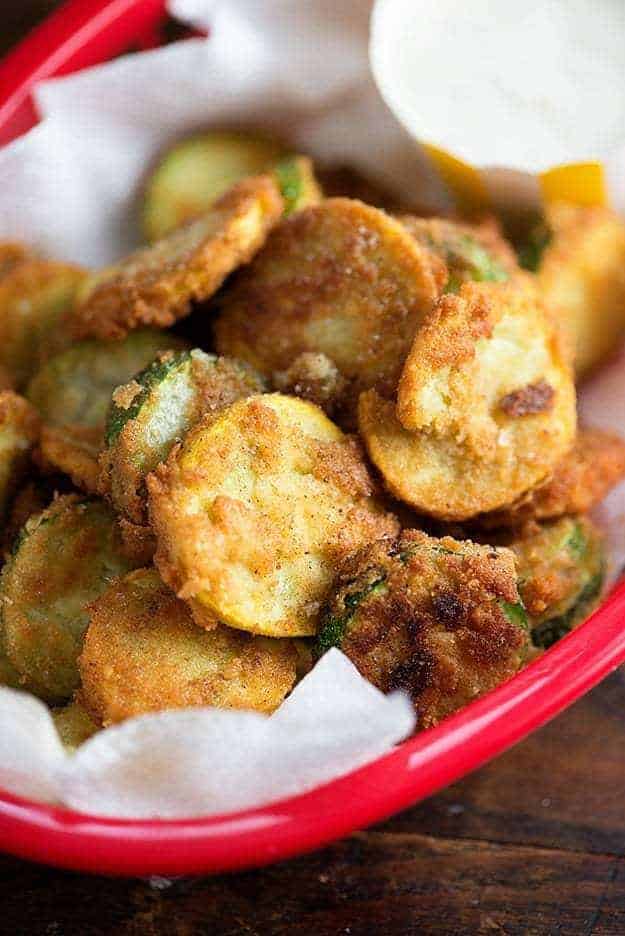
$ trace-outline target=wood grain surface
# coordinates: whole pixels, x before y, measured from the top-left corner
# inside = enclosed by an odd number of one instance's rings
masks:
[[[625,677],[620,670],[559,718],[508,753],[448,790],[379,826],[313,854],[260,871],[232,875],[168,880],[115,880],[62,872],[0,856],[0,935],[5,936],[283,936],[308,933],[317,936],[409,936],[481,934],[515,936],[625,936]],[[0,52],[4,51],[54,5],[50,0],[0,0]]]

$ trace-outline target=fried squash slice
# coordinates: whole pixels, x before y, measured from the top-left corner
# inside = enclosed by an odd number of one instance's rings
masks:
[[[400,222],[381,211],[354,200],[336,197],[296,213],[276,227],[256,259],[229,284],[218,300],[222,312],[215,328],[218,352],[245,360],[268,376],[288,369],[297,356],[305,352],[325,354],[348,383],[347,396],[354,403],[359,391],[376,385],[394,392],[403,362],[419,325],[428,314],[443,285],[442,273],[434,273],[429,254],[405,229]]]
[[[612,488],[625,478],[625,440],[614,433],[594,428],[580,428],[573,447],[561,460],[556,467],[552,476],[543,484],[532,490],[509,508],[491,513],[479,518],[480,523],[486,527],[508,527],[521,525],[530,520],[542,521],[568,515],[585,513],[601,502]]]
[[[15,388],[21,390],[50,354],[60,351],[71,342],[71,330],[68,317],[78,292],[88,276],[85,271],[77,267],[57,262],[32,258],[16,263],[0,280],[0,306],[2,313],[0,320],[0,367],[11,379]]]
[[[40,412],[44,424],[41,437],[41,459],[44,467],[66,473],[78,487],[91,493],[96,492],[99,475],[98,456],[103,446],[104,427],[113,390],[146,366],[158,353],[168,349],[184,347],[185,343],[175,336],[155,329],[146,329],[134,332],[121,342],[102,342],[95,339],[77,343],[49,360],[30,381],[26,393],[27,398]]]
[[[0,520],[5,521],[11,499],[28,470],[31,462],[31,453],[39,437],[40,429],[40,419],[35,409],[22,397],[9,390],[0,391]]]
[[[153,569],[142,569],[114,582],[90,609],[90,620],[80,661],[82,682],[81,701],[104,726],[150,712],[194,706],[243,709],[269,713],[277,708],[295,683],[298,657],[294,641],[273,639],[243,633],[220,624],[209,632],[195,625],[187,605],[165,586]]]
[[[87,605],[102,593],[113,578],[129,571],[133,566],[122,553],[114,516],[103,502],[73,494],[56,499],[50,507],[27,522],[0,577],[0,597],[2,644],[8,660],[19,674],[20,685],[48,702],[59,704],[70,698],[79,685],[77,661],[88,620]]]
[[[128,383],[115,389],[109,410],[105,435],[105,448],[100,458],[100,492],[109,497],[117,511],[133,523],[141,525],[148,524],[145,477],[166,459],[171,449],[204,414],[215,415],[231,403],[243,397],[264,392],[264,381],[249,366],[237,361],[208,354],[199,349],[188,351],[164,352]]]
[[[336,645],[348,656],[366,678],[384,692],[400,689],[409,694],[417,711],[419,728],[430,727],[519,671],[530,651],[528,626],[517,588],[513,553],[506,549],[497,549],[447,537],[435,538],[416,530],[404,530],[399,539],[374,544],[345,561],[324,615],[317,645],[318,656]]]
[[[432,254],[433,260],[442,264],[446,275],[445,292],[457,293],[464,282],[503,282],[520,272],[516,256],[513,249],[502,236],[495,221],[488,220],[479,225],[470,225],[442,218],[423,218],[412,215],[400,215],[399,219],[409,233]]]
[[[498,541],[505,544],[515,553],[519,578],[519,589],[528,615],[533,641],[536,646],[546,649],[584,621],[599,603],[605,576],[605,552],[603,535],[587,517],[575,516],[541,524],[531,522],[516,533],[502,533]]]
[[[531,234],[521,256],[522,263],[536,271],[538,287],[546,303],[552,307],[565,331],[571,336],[575,349],[575,370],[578,377],[583,376],[612,351],[625,334],[625,223],[612,210],[600,207],[587,207],[564,203],[554,203],[546,206],[545,217]]]
[[[444,295],[416,337],[402,373],[396,405],[373,390],[361,395],[359,405],[359,427],[372,460],[380,471],[390,492],[417,510],[440,519],[460,521],[508,505],[546,479],[573,443],[576,425],[575,392],[567,357],[555,328],[531,290],[511,284],[464,283],[458,295]]]
[[[164,580],[184,599],[189,600],[197,623],[213,626],[215,616],[232,627],[276,637],[311,635],[316,631],[320,605],[329,590],[338,559],[374,538],[395,532],[397,521],[383,511],[375,498],[375,488],[355,440],[345,436],[314,404],[276,393],[239,400],[217,417],[202,419],[148,480],[150,515],[157,538],[156,564]]]
[[[191,301],[206,300],[215,293],[229,274],[239,266],[251,260],[283,213],[284,201],[275,180],[268,175],[244,180],[221,196],[206,214],[171,233],[151,246],[137,251],[118,264],[95,274],[83,292],[75,317],[75,329],[77,337],[94,337],[102,339],[119,339],[140,325],[153,325],[164,328],[189,314]]]

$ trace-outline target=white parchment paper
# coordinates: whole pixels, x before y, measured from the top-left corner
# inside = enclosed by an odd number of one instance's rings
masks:
[[[139,243],[136,207],[146,170],[161,150],[176,137],[205,125],[252,125],[276,131],[319,160],[352,164],[414,204],[444,204],[446,196],[412,135],[417,127],[434,143],[442,106],[451,119],[458,101],[451,98],[444,70],[429,74],[425,57],[398,71],[391,52],[403,32],[401,54],[405,60],[427,38],[429,17],[454,4],[379,0],[375,31],[368,49],[371,0],[174,0],[169,5],[176,16],[212,32],[209,40],[196,38],[41,84],[35,92],[42,123],[0,152],[0,237],[20,238],[50,255],[91,266],[109,263]],[[65,804],[87,813],[125,817],[174,817],[227,812],[304,791],[380,756],[414,729],[414,713],[402,695],[385,696],[368,684],[338,650],[328,653],[273,716],[206,709],[148,715],[99,733],[71,757],[62,750],[46,707],[24,694],[0,688],[0,787],[24,796]],[[581,411],[591,422],[625,431],[625,358],[621,358],[594,379],[582,396]],[[521,155],[511,168],[540,170],[540,136],[528,141],[528,124],[508,119],[516,104],[494,97],[492,126],[497,127],[497,106],[506,108],[509,153]],[[625,561],[625,485],[602,510],[613,544],[614,567]],[[495,152],[481,125],[462,127],[468,152]],[[609,160],[617,197],[625,191],[618,158]],[[456,32],[466,26],[466,5],[457,2]],[[466,82],[476,55],[466,47]],[[564,0],[553,0],[551,5],[561,18]],[[611,109],[611,142],[619,137]],[[612,65],[621,67],[617,48]],[[375,81],[370,66],[370,50],[375,66]],[[456,78],[463,71],[455,61]]]

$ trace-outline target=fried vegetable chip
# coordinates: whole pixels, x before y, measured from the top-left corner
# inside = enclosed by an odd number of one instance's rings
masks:
[[[219,300],[222,312],[215,329],[219,352],[246,360],[266,375],[289,368],[296,357],[304,352],[323,353],[348,382],[347,395],[353,404],[360,390],[379,385],[393,393],[406,355],[418,326],[430,310],[444,282],[434,274],[429,253],[410,236],[399,221],[361,202],[337,198],[300,211],[277,227],[256,259],[224,290]]]
[[[415,706],[420,728],[430,727],[520,670],[529,652],[529,632],[517,588],[513,553],[446,537],[440,539],[409,529],[398,540],[376,543],[351,558],[343,565],[332,597],[326,609],[318,640],[319,655],[334,645],[341,648],[369,681],[386,693],[398,688],[408,692]]]
[[[264,382],[249,366],[231,359],[214,357],[196,348],[191,351],[167,352],[160,355],[129,383],[116,388],[109,410],[105,435],[106,447],[101,457],[101,492],[109,495],[115,508],[135,524],[147,524],[145,477],[166,459],[171,449],[204,414],[216,414],[235,400],[264,390]]]
[[[315,634],[320,606],[330,586],[338,559],[374,538],[397,531],[395,518],[383,512],[374,497],[375,488],[355,441],[345,436],[315,405],[292,397],[272,394],[239,400],[217,417],[204,419],[190,431],[185,440],[148,479],[151,520],[157,535],[156,565],[167,583],[183,598],[190,601],[197,621],[211,626],[215,616],[231,626],[271,637]]]
[[[252,636],[219,624],[209,632],[195,625],[187,605],[163,584],[153,569],[142,569],[114,582],[91,608],[90,620],[80,661],[82,683],[81,700],[106,725],[149,712],[193,706],[208,706],[271,712],[278,707],[295,683],[298,657],[294,641]]]
[[[99,472],[98,455],[103,446],[104,425],[113,390],[147,365],[158,353],[167,349],[184,347],[185,343],[174,335],[154,329],[145,329],[134,332],[121,341],[102,342],[95,339],[77,343],[49,360],[29,383],[25,396],[38,408],[44,423],[41,440],[41,454],[44,465],[68,474],[76,485],[89,492],[96,491]]]
[[[534,253],[523,252],[522,260],[537,271],[537,283],[545,302],[555,310],[564,329],[571,335],[575,348],[575,371],[581,377],[613,350],[625,333],[625,224],[615,213],[606,208],[581,206],[564,203],[554,203],[547,206],[544,219],[530,236],[530,245],[534,245]]]
[[[481,524],[490,527],[506,527],[522,524],[531,519],[541,520],[552,519],[565,515],[586,513],[603,499],[611,489],[625,477],[625,440],[616,434],[599,429],[581,428],[578,432],[573,448],[563,457],[556,467],[553,474],[545,483],[530,491],[520,500],[507,509],[489,514],[479,518]]]
[[[115,519],[104,503],[68,494],[58,499],[47,509],[27,522],[0,577],[0,604],[2,616],[2,643],[8,659],[20,676],[20,685],[47,701],[59,703],[69,698],[79,686],[77,661],[88,620],[87,607],[108,585],[113,578],[130,570],[133,566],[122,553]]]
[[[283,213],[284,202],[275,180],[269,176],[259,176],[242,181],[219,198],[207,213],[146,248],[137,251],[117,265],[97,273],[81,296],[81,302],[76,311],[76,334],[80,337],[94,336],[101,339],[119,338],[141,325],[169,326],[189,313],[191,300],[204,300],[213,295],[232,271],[253,257]]]
[[[464,283],[459,294],[443,296],[415,338],[400,381],[397,405],[372,390],[359,397],[359,426],[371,459],[380,471],[390,492],[416,509],[440,519],[461,520],[508,505],[546,479],[573,443],[576,422],[575,395],[571,373],[555,329],[531,290],[511,284]]]
[[[0,321],[0,365],[11,378],[16,388],[20,390],[51,353],[59,351],[71,342],[71,330],[64,318],[71,308],[78,290],[86,276],[85,271],[70,265],[39,259],[30,259],[15,265],[0,280],[0,306],[2,310]]]
[[[0,391],[0,521],[6,518],[9,503],[19,484],[28,470],[31,452],[39,437],[40,427],[40,420],[36,411],[25,399],[9,390]]]

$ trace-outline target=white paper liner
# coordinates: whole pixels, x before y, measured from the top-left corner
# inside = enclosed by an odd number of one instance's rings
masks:
[[[284,133],[317,158],[354,165],[416,205],[441,203],[442,192],[415,143],[382,101],[369,70],[366,45],[370,0],[213,0],[174,0],[172,10],[195,25],[211,27],[211,40],[193,39],[42,84],[35,95],[44,121],[27,135],[0,151],[0,237],[20,238],[54,257],[95,266],[115,260],[139,242],[136,205],[147,167],[169,141],[205,125],[249,124]],[[330,651],[271,718],[249,713],[203,709],[144,716],[98,734],[70,758],[62,751],[46,707],[27,695],[0,688],[0,787],[27,797],[62,803],[84,812],[121,817],[173,817],[221,813],[267,802],[312,788],[378,757],[413,731],[414,715],[408,701],[400,695],[385,697],[365,681],[339,651]],[[625,364],[622,360],[594,379],[582,396],[582,411],[593,423],[624,430]],[[625,485],[611,496],[602,511],[617,554],[624,558]]]

